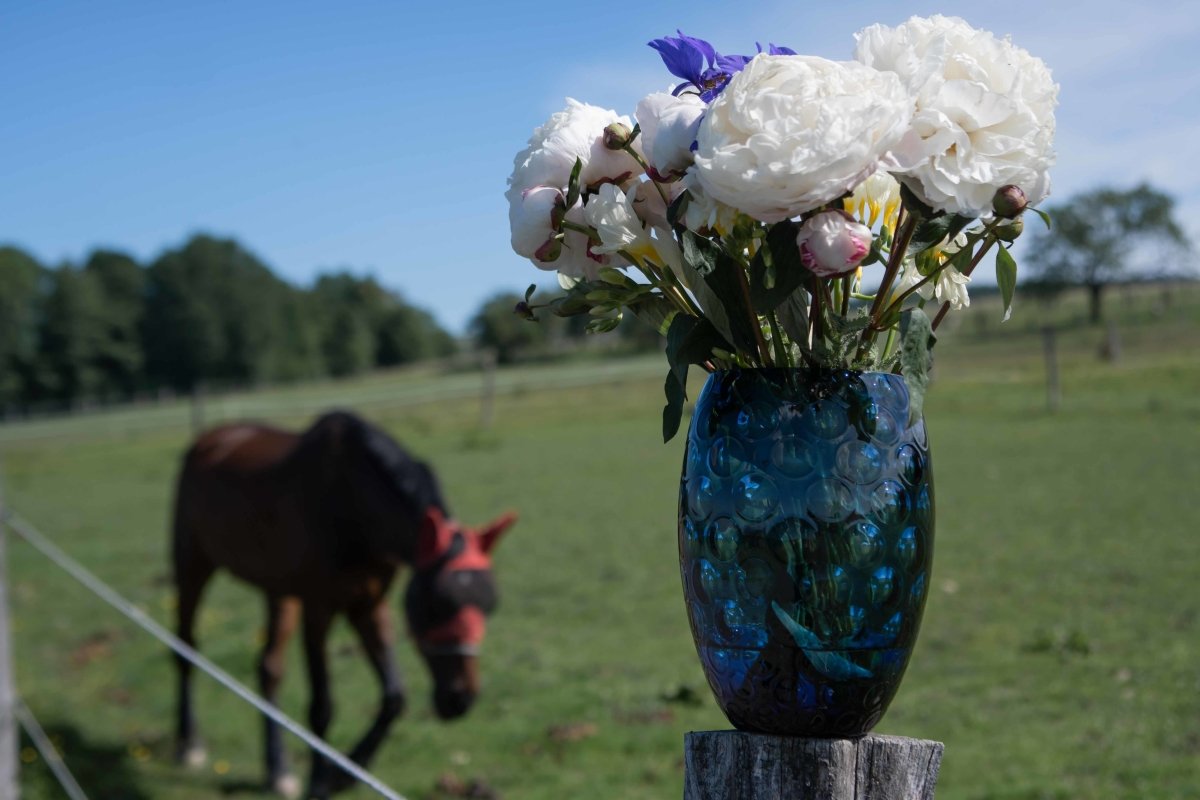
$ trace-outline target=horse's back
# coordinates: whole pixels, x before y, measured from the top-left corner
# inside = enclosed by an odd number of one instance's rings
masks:
[[[302,541],[301,487],[288,467],[288,459],[302,439],[298,434],[255,423],[235,423],[214,428],[200,435],[185,454],[176,492],[173,538],[176,569],[185,568],[187,559],[200,559],[216,567],[224,567],[253,583],[268,583],[287,566],[285,554],[296,556],[304,552]]]

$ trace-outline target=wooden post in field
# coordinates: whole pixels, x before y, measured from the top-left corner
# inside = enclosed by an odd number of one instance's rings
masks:
[[[19,766],[18,755],[19,744],[16,713],[17,701],[11,649],[7,595],[7,564],[6,559],[7,527],[3,520],[4,504],[2,477],[0,473],[0,798],[11,798],[15,800],[19,797],[18,770]]]
[[[495,376],[497,363],[497,354],[494,349],[488,348],[481,351],[482,386],[480,420],[480,429],[485,431],[491,429],[494,419]]]
[[[1061,391],[1059,377],[1056,342],[1056,333],[1053,326],[1045,326],[1043,330],[1043,340],[1046,369],[1047,410],[1052,413],[1058,412],[1061,403]]]
[[[812,739],[762,735],[729,730],[688,733],[685,737],[685,777],[684,800],[933,800],[944,747],[940,742],[871,734],[859,739]]]

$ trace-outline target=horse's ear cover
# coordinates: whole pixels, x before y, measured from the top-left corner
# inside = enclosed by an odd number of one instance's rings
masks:
[[[485,526],[479,531],[480,546],[484,553],[490,554],[501,536],[517,521],[519,515],[515,512],[508,512]]]

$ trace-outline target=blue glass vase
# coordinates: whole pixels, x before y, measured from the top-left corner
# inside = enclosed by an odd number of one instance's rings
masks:
[[[866,733],[879,721],[897,689],[914,646],[928,590],[934,532],[934,498],[929,449],[923,419],[909,423],[909,395],[902,377],[890,374],[793,369],[734,369],[712,373],[698,398],[687,438],[679,507],[679,551],[687,610],[700,661],[717,701],[734,727],[748,731],[806,737],[857,737]]]

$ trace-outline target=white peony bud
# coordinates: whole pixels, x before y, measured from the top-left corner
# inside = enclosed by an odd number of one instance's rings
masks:
[[[545,186],[538,186],[523,191],[517,201],[510,204],[509,212],[511,233],[511,244],[516,253],[527,258],[536,258],[539,249],[555,236],[556,232],[554,223],[555,211],[565,201],[562,192],[557,188]]]
[[[820,212],[809,218],[801,227],[796,239],[803,265],[818,276],[823,278],[838,277],[855,269],[869,253],[872,240],[871,230],[842,211],[830,210]]]
[[[635,115],[641,130],[639,139],[647,161],[659,178],[669,180],[680,177],[693,162],[693,146],[706,105],[696,94],[674,96],[668,93],[654,93],[642,99],[636,109]]]

